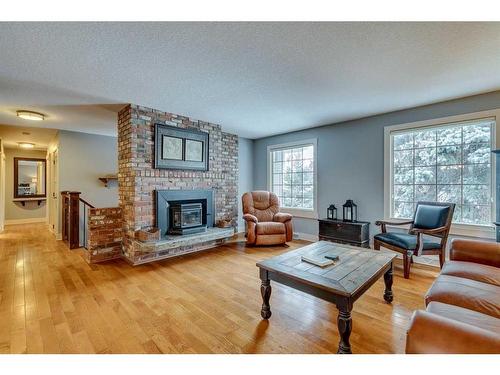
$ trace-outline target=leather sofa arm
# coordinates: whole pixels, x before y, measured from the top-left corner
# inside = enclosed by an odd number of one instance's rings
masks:
[[[279,212],[275,214],[272,221],[284,223],[290,220],[292,220],[293,216],[291,214]]]
[[[258,221],[257,217],[251,214],[244,214],[243,217],[244,220],[248,222],[249,221],[256,223],[258,223]]]
[[[470,353],[483,354],[492,354],[500,352],[500,337],[495,333],[464,323],[422,310],[414,312],[406,339],[406,354],[438,354],[442,353],[453,354],[466,354]]]
[[[451,242],[450,255],[450,260],[471,262],[498,267],[500,268],[500,244],[495,242],[478,241],[474,240],[455,239]]]

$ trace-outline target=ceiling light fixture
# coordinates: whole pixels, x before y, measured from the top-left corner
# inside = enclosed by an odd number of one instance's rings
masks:
[[[43,121],[45,117],[45,115],[44,114],[32,111],[22,110],[18,110],[17,112],[17,116],[24,119],[28,120],[37,121]]]
[[[18,145],[20,148],[31,149],[35,147],[35,144],[34,143],[24,142],[18,142]]]

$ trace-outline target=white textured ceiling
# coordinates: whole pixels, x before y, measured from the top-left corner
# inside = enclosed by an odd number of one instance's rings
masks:
[[[500,23],[1,23],[0,28],[0,123],[18,125],[27,123],[14,117],[16,108],[30,108],[49,114],[43,126],[111,135],[116,133],[116,112],[121,103],[131,102],[221,124],[223,129],[246,137],[255,138],[496,90],[500,88]]]
[[[0,125],[0,138],[2,141],[5,148],[17,148],[19,142],[24,142],[33,143],[36,150],[45,150],[56,135],[57,130],[47,129],[43,126],[41,122],[31,122],[32,127],[31,127]]]

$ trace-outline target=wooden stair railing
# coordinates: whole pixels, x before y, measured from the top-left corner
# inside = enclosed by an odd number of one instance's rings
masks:
[[[67,243],[69,248],[73,249],[81,247],[80,240],[80,203],[83,203],[84,210],[83,213],[83,223],[84,233],[83,246],[86,246],[87,229],[86,222],[86,212],[85,207],[95,208],[95,207],[80,197],[81,192],[69,191],[61,191],[62,201],[62,239]]]

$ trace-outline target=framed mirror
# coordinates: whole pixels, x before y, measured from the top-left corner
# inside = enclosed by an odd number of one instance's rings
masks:
[[[46,160],[34,158],[14,157],[14,198],[46,198]]]

